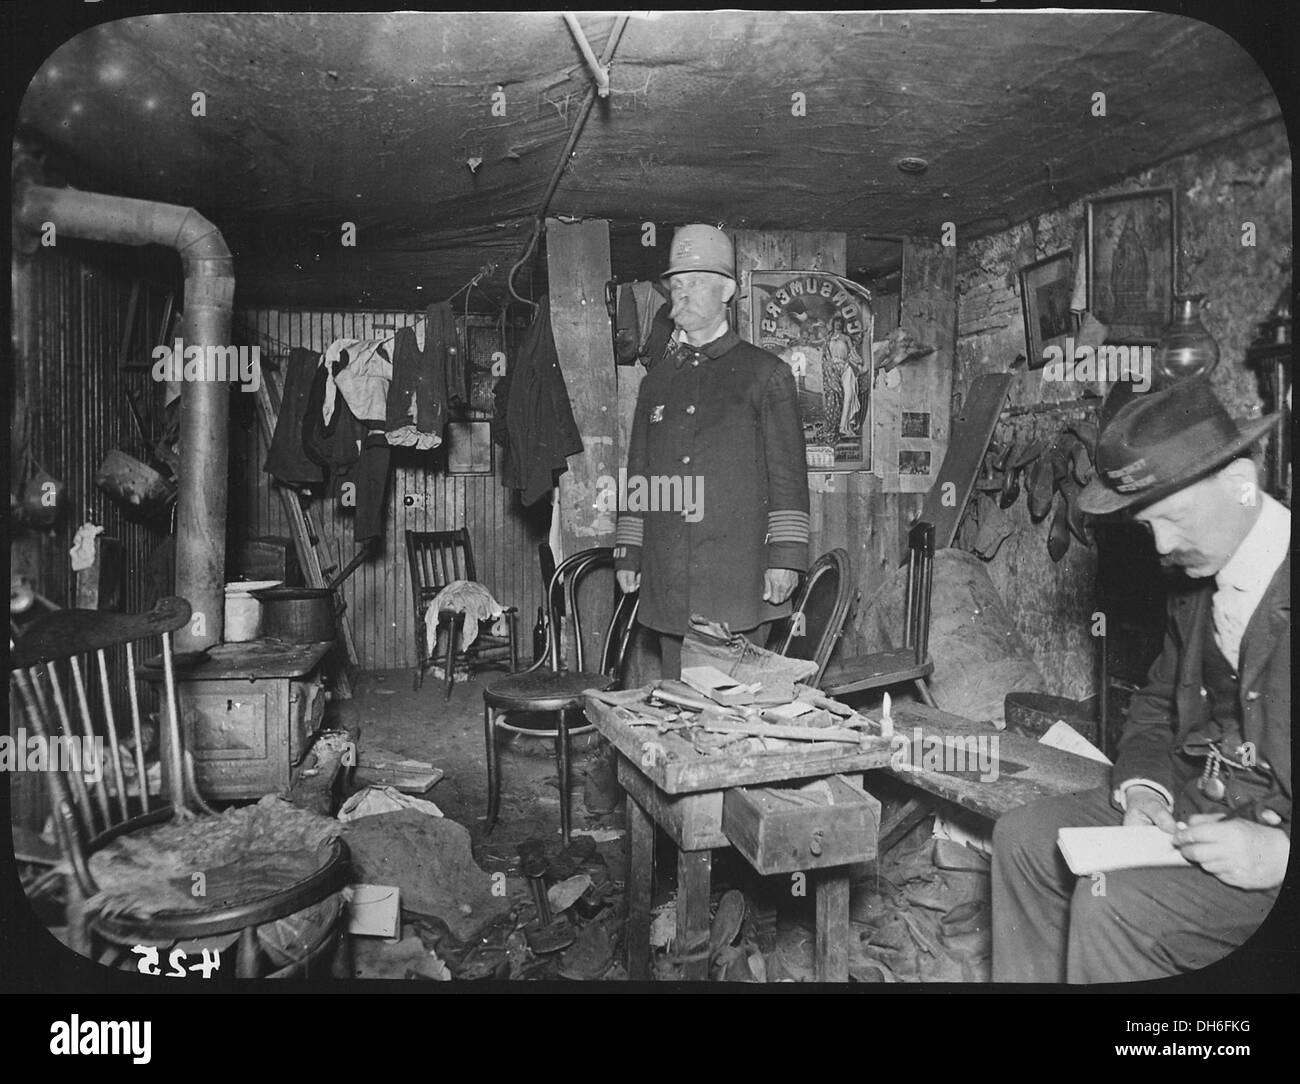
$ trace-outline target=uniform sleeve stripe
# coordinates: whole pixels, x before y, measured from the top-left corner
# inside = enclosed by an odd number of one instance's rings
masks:
[[[644,523],[642,518],[634,516],[620,516],[616,527],[615,542],[622,545],[639,546],[643,545]]]
[[[810,534],[810,518],[808,513],[794,510],[768,512],[768,521],[767,542],[772,543],[808,543]]]

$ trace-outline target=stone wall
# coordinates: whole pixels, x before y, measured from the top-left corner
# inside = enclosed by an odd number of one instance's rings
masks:
[[[1212,382],[1227,406],[1236,416],[1258,416],[1262,408],[1254,375],[1242,365],[1246,349],[1292,275],[1291,157],[1284,126],[1278,121],[1165,162],[1092,193],[1088,198],[1145,187],[1172,187],[1176,193],[1178,225],[1175,291],[1207,294],[1202,321],[1218,342],[1222,356]],[[1010,510],[1015,529],[989,563],[989,572],[1011,611],[1018,631],[1030,642],[1053,693],[1080,698],[1096,691],[1095,651],[1087,630],[1095,605],[1096,550],[1075,540],[1060,563],[1051,562],[1045,544],[1051,516],[1034,525],[1023,497]],[[1038,259],[1072,248],[1083,258],[1086,200],[1080,200],[997,233],[958,247],[958,334],[953,389],[955,398],[981,373],[1005,371],[1026,348],[1017,271]],[[1091,415],[1076,403],[1044,413],[1003,416],[994,438],[1003,442],[1053,436],[1070,420]],[[1014,406],[1078,399],[1082,385],[1042,382],[1042,369],[1018,378],[1008,400]],[[970,548],[975,528],[968,521],[957,538],[959,547]],[[1242,225],[1255,224],[1255,246],[1242,245]]]

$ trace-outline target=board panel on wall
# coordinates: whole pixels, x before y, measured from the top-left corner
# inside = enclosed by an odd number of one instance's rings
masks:
[[[403,536],[405,530],[446,530],[468,527],[479,579],[502,605],[517,607],[521,660],[531,657],[529,636],[542,595],[537,547],[546,537],[549,508],[523,509],[515,493],[500,485],[500,454],[494,456],[492,474],[449,474],[444,447],[425,452],[395,447],[385,501],[384,534],[377,553],[363,563],[342,588],[361,664],[364,669],[397,669],[413,666],[417,655],[416,619]],[[293,346],[321,351],[338,338],[366,339],[389,336],[398,328],[416,325],[424,316],[411,312],[322,312],[255,310],[237,313],[237,325],[274,356],[284,356]],[[261,470],[267,450],[255,424],[236,434],[236,457],[232,467],[232,527],[242,537],[289,536],[289,528],[270,477]],[[311,503],[333,564],[342,565],[355,553],[351,513],[326,498]],[[496,324],[471,317],[466,339],[473,364],[502,348],[510,365],[513,341],[501,342],[503,332]]]

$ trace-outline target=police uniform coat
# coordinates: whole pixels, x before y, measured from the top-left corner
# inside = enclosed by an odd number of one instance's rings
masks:
[[[1203,643],[1210,633],[1215,580],[1210,578],[1171,599],[1165,646],[1151,669],[1146,686],[1131,699],[1129,716],[1111,776],[1115,785],[1138,777],[1160,783],[1175,797],[1174,815],[1180,819],[1197,812],[1225,812],[1225,806],[1205,798],[1195,786],[1203,763],[1181,753],[1184,741],[1211,735],[1202,678]],[[1239,660],[1238,700],[1243,740],[1253,744],[1260,767],[1248,775],[1239,771],[1228,781],[1228,799],[1246,804],[1254,821],[1267,808],[1281,818],[1279,826],[1290,836],[1292,805],[1291,743],[1290,559],[1283,560],[1250,619],[1242,639]]]
[[[699,349],[677,341],[642,380],[636,404],[615,544],[616,568],[641,572],[639,622],[660,633],[685,634],[691,614],[699,614],[742,632],[790,612],[789,601],[779,606],[763,601],[765,571],[771,567],[806,571],[808,564],[809,503],[804,442],[793,373],[779,357],[745,342],[731,329]],[[672,493],[671,478],[681,479],[676,492],[694,496],[699,508],[645,506],[636,502],[638,479],[645,479],[651,498]]]

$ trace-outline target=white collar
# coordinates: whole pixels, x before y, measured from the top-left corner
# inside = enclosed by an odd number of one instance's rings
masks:
[[[1262,494],[1262,510],[1255,523],[1229,559],[1215,576],[1217,587],[1221,590],[1229,586],[1241,591],[1262,593],[1287,555],[1290,543],[1291,521],[1290,511],[1266,494]]]
[[[729,329],[729,324],[726,313],[724,311],[721,321],[712,334],[703,342],[693,348],[700,349],[725,335]],[[686,343],[685,334],[681,329],[676,329],[673,334],[673,340],[680,344]]]

